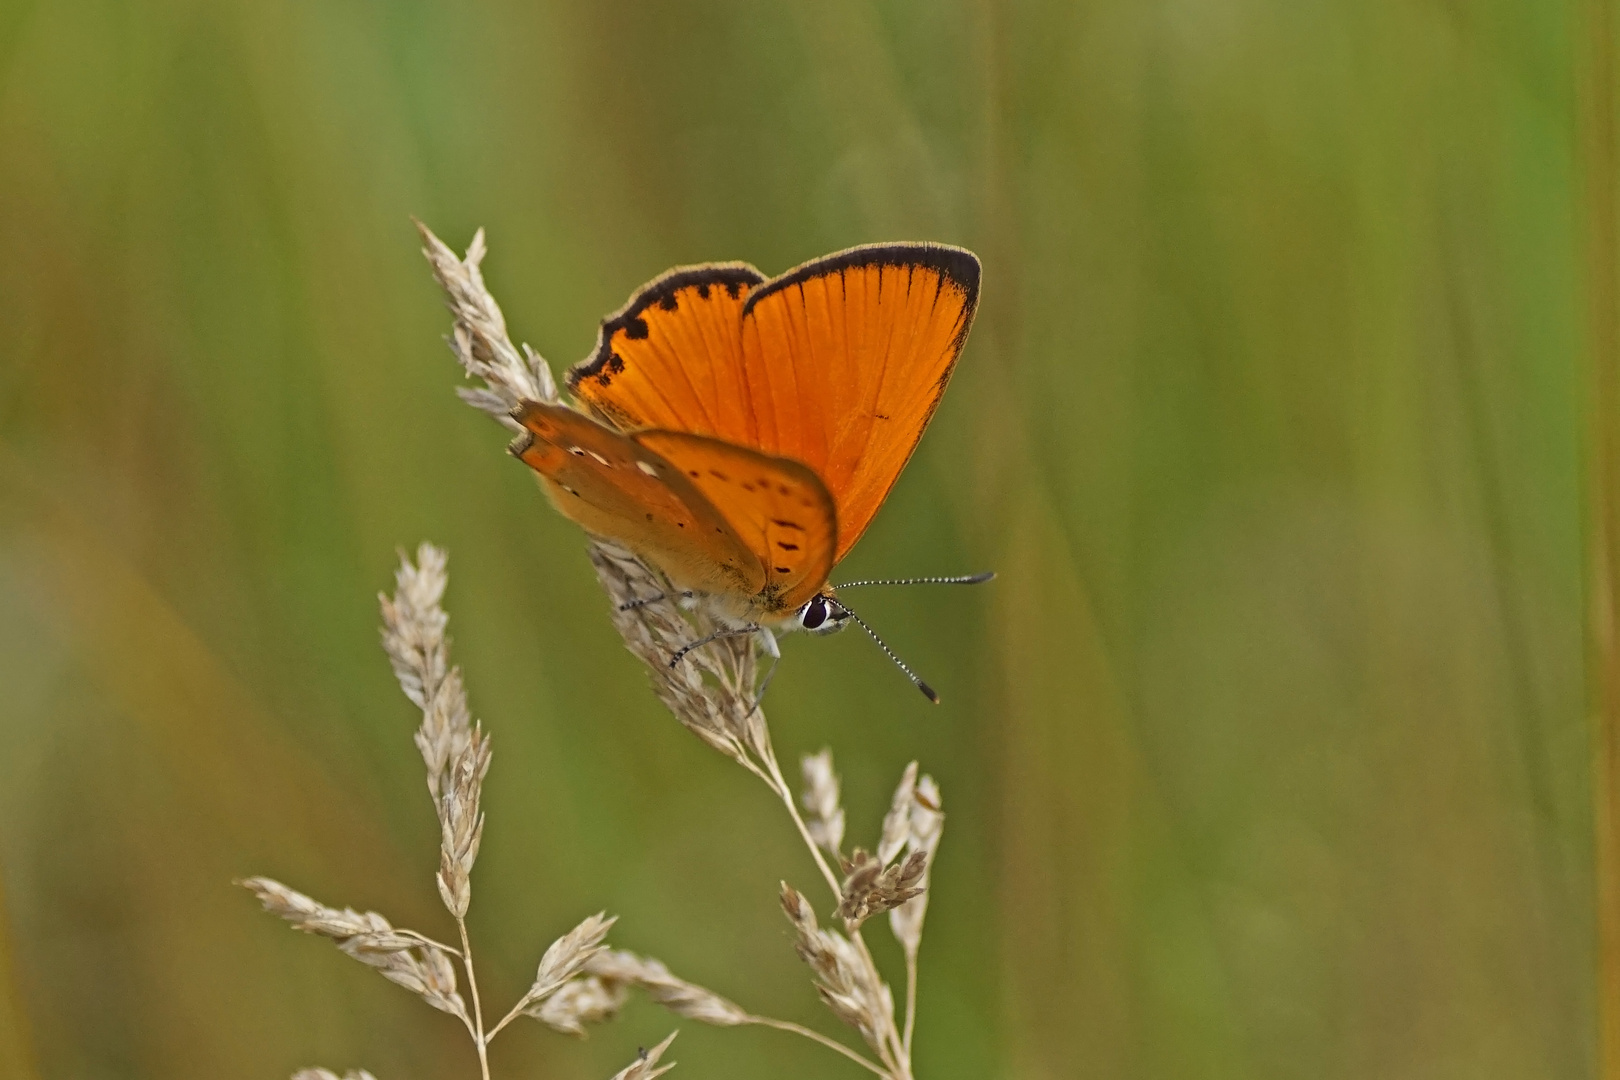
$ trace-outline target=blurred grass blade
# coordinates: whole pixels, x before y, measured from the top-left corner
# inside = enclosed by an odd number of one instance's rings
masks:
[[[0,1075],[18,1080],[36,1080],[38,1075],[32,1042],[31,1025],[11,945],[11,922],[6,904],[4,874],[0,872]]]
[[[1588,326],[1587,476],[1589,680],[1594,722],[1595,867],[1598,938],[1599,1077],[1603,1080],[1620,1080],[1620,626],[1620,384],[1620,225],[1615,186],[1620,177],[1616,131],[1616,58],[1614,5],[1606,0],[1590,0],[1584,5],[1587,31],[1583,97]]]

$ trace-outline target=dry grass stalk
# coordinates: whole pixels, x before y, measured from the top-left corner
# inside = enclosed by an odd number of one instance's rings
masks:
[[[455,920],[461,947],[443,944],[413,931],[395,928],[381,914],[328,907],[269,878],[255,877],[239,882],[258,896],[264,907],[301,930],[332,939],[342,951],[379,971],[384,977],[411,990],[429,1004],[460,1019],[474,1042],[483,1080],[489,1080],[487,1045],[510,1021],[527,1014],[568,1031],[546,1013],[552,998],[572,985],[604,948],[602,941],[615,920],[602,913],[590,916],[546,949],[532,986],[497,1025],[486,1030],[465,916],[471,901],[471,874],[482,836],[481,788],[491,762],[490,742],[470,716],[460,672],[449,665],[448,618],[440,604],[448,581],[444,553],[424,543],[414,563],[402,555],[393,597],[380,597],[383,643],[405,695],[421,710],[422,718],[415,739],[425,764],[441,832],[441,858],[436,880],[443,903]],[[622,1077],[654,1078],[673,1066],[657,1064],[669,1038],[618,1074]],[[561,1008],[573,1011],[579,1030],[590,1011],[585,993],[574,989]],[[459,992],[454,963],[460,960],[472,1004],[470,1012]],[[305,1069],[294,1080],[337,1080],[336,1074],[323,1069]],[[346,1080],[372,1080],[364,1071],[346,1074]],[[598,1006],[595,1014],[609,1016],[618,1005]]]
[[[661,574],[620,545],[592,537],[589,556],[609,599],[613,622],[629,650],[645,663],[655,693],[690,732],[761,779],[782,803],[832,893],[845,933],[821,928],[803,895],[783,884],[783,902],[798,936],[797,949],[813,969],[820,995],[837,1017],[858,1030],[879,1060],[874,1061],[818,1033],[784,1022],[753,1016],[719,996],[669,975],[660,963],[636,959],[635,977],[626,953],[601,953],[582,976],[560,988],[554,1002],[529,1012],[554,1028],[583,1033],[587,1024],[613,1016],[628,985],[638,986],[679,1015],[711,1023],[758,1023],[790,1030],[828,1045],[889,1080],[911,1080],[911,1035],[915,1021],[917,964],[928,876],[942,825],[937,787],[911,763],[900,781],[873,856],[860,851],[847,862],[841,855],[845,822],[830,750],[803,760],[805,818],[782,773],[757,696],[760,650],[754,637],[724,637],[691,652],[673,669],[668,662],[683,646],[715,629],[701,603],[676,604],[676,591]],[[532,350],[511,345],[499,307],[484,286],[479,266],[487,250],[481,229],[462,260],[419,222],[427,257],[456,321],[449,343],[462,368],[485,385],[459,391],[466,401],[511,426],[509,413],[522,399],[559,400],[549,366]],[[884,910],[907,958],[907,994],[903,1028],[896,1022],[894,1000],[861,935],[862,922]],[[847,873],[843,881],[834,873],[828,855]]]

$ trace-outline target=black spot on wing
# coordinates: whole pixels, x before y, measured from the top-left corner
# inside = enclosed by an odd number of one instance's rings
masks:
[[[666,311],[675,311],[678,307],[678,302],[675,293],[671,292],[661,297],[658,302],[659,309]]]
[[[641,340],[647,338],[649,334],[649,329],[645,320],[639,317],[634,317],[625,321],[624,332],[627,338],[634,340]]]

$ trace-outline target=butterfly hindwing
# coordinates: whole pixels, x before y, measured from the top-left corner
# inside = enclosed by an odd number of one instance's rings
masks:
[[[834,501],[815,473],[802,464],[709,437],[676,431],[641,431],[632,437],[637,444],[654,452],[684,474],[726,520],[763,567],[766,582],[759,601],[767,614],[780,614],[796,609],[825,585],[834,561],[838,532]]]
[[[512,452],[541,475],[550,498],[560,511],[592,533],[623,542],[658,565],[679,586],[703,591],[745,595],[757,594],[767,583],[760,561],[727,520],[682,471],[657,453],[567,407],[526,401],[513,416],[527,430],[512,443]]]
[[[639,290],[621,310],[603,321],[593,356],[569,371],[568,386],[579,399],[622,429],[653,427],[710,432],[745,427],[745,401],[730,390],[741,377],[741,313],[749,292],[765,279],[755,268],[742,263],[717,263],[673,269]]]

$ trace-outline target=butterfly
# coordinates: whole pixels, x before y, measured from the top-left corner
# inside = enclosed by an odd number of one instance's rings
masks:
[[[523,430],[508,450],[538,473],[554,506],[589,532],[618,542],[658,568],[680,593],[700,600],[722,630],[686,647],[672,660],[720,635],[760,632],[775,656],[773,629],[835,630],[854,618],[929,698],[939,700],[834,594],[829,575],[865,532],[915,449],[945,390],[976,313],[981,271],[979,259],[966,249],[931,243],[889,243],[856,247],[824,256],[770,279],[746,263],[726,262],[674,268],[636,291],[625,306],[602,322],[593,354],[569,370],[566,382],[578,406],[526,400],[512,414]],[[911,580],[962,583],[988,579],[978,576]]]

